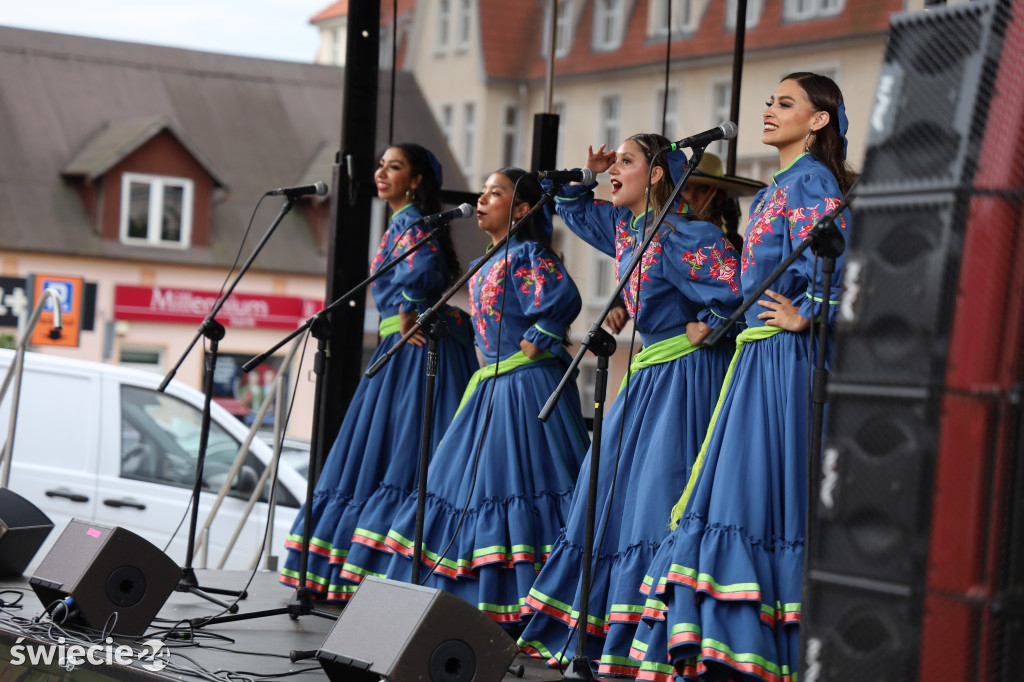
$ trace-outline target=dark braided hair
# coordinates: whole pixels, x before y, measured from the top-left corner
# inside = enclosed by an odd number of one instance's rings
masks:
[[[535,176],[527,174],[523,169],[512,167],[507,167],[494,171],[509,179],[516,189],[515,202],[512,207],[525,203],[529,206],[533,206],[540,201],[543,195],[543,190]],[[527,223],[520,225],[515,237],[521,241],[536,241],[547,248],[551,248],[550,240],[543,227],[540,216],[536,213],[526,219]]]
[[[390,148],[400,149],[410,166],[410,176],[414,178],[420,176],[420,183],[413,191],[412,202],[424,216],[440,212],[440,186],[430,160],[428,151],[419,144],[408,142],[391,144]],[[449,283],[455,281],[461,275],[461,268],[453,245],[450,228],[440,231],[435,237],[441,250],[448,271]]]
[[[842,193],[845,194],[853,183],[855,175],[844,159],[844,142],[839,124],[838,107],[843,98],[841,90],[833,80],[826,76],[810,72],[794,72],[784,77],[781,81],[792,80],[798,83],[807,95],[809,101],[816,111],[825,111],[829,116],[829,121],[826,126],[812,135],[810,145],[810,153],[830,170],[836,179]]]

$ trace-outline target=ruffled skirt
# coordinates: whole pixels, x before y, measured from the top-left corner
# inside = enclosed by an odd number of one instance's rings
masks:
[[[731,348],[699,350],[669,362],[641,369],[631,379],[612,405],[603,423],[596,511],[596,559],[589,596],[586,655],[602,675],[634,676],[637,663],[629,658],[629,650],[644,604],[638,587],[662,540],[668,535],[669,510],[681,494],[708,424],[731,354]],[[558,539],[549,560],[526,601],[533,614],[518,643],[527,654],[547,659],[552,666],[569,661],[576,653],[575,627],[579,613],[586,505],[591,452],[584,463],[569,513],[569,523]]]

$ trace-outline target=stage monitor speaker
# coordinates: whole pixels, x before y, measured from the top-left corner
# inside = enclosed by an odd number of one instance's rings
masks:
[[[69,621],[122,636],[139,636],[143,634],[178,583],[182,575],[181,568],[158,548],[139,536],[125,529],[75,519],[70,522],[30,579],[30,584],[45,608],[52,610],[56,603],[71,597]]]
[[[382,678],[395,682],[497,682],[502,679],[518,650],[513,640],[492,620],[464,600],[444,591],[394,581],[368,577],[362,582],[317,653],[317,658],[332,682],[377,682]]]
[[[985,128],[987,108],[998,63],[1003,23],[998,2],[973,2],[968,4],[906,13],[895,17],[890,26],[888,45],[879,77],[875,103],[869,121],[868,144],[859,194],[879,191],[898,192],[953,189],[969,184]]]
[[[0,576],[10,576],[21,575],[52,529],[54,524],[44,513],[27,500],[7,488],[0,488]]]

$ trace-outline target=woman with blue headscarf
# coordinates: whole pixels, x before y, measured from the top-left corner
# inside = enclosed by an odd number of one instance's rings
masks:
[[[476,344],[486,363],[471,379],[458,411],[436,451],[428,473],[424,522],[423,553],[425,584],[459,595],[505,627],[517,628],[522,604],[565,519],[572,488],[589,441],[577,391],[573,386],[545,424],[536,419],[547,397],[554,391],[571,360],[563,349],[567,328],[581,310],[581,296],[558,256],[550,248],[551,223],[544,211],[533,213],[502,248],[493,248],[543,195],[537,180],[520,169],[506,168],[490,174],[476,205],[478,225],[491,239],[484,265],[469,281],[471,315]],[[401,507],[385,541],[392,553],[386,573],[389,578],[409,580],[412,570],[417,496],[412,494]]]
[[[567,525],[526,601],[533,613],[518,643],[524,651],[558,666],[576,654],[575,629],[582,590],[589,590],[586,655],[602,675],[632,676],[637,669],[628,652],[644,605],[638,587],[659,545],[668,532],[667,516],[685,483],[708,425],[731,352],[726,343],[707,350],[698,344],[739,306],[740,301],[735,273],[739,257],[719,226],[668,212],[621,294],[644,346],[633,359],[629,373],[603,424],[602,438],[600,456],[593,584],[581,585],[583,553],[589,464],[577,484]],[[591,245],[615,259],[620,278],[654,225],[653,220],[667,202],[686,160],[681,152],[662,153],[669,141],[660,135],[642,134],[629,137],[616,151],[588,150],[587,167],[596,172],[609,172],[612,201],[595,200],[592,186],[569,185],[556,194],[556,210],[570,229]]]
[[[843,260],[838,258],[830,292],[822,291],[823,279],[811,250],[805,250],[749,311],[707,436],[686,487],[670,518],[674,528],[653,561],[641,590],[649,598],[631,655],[643,663],[636,679],[664,681],[684,679],[784,682],[796,680],[806,515],[808,439],[811,402],[808,387],[817,352],[827,352],[812,345],[812,319],[828,325],[837,311]],[[740,267],[743,294],[752,295],[772,271],[799,246],[819,219],[836,208],[851,185],[852,175],[845,161],[847,123],[840,90],[830,78],[801,71],[784,77],[770,97],[762,116],[762,141],[778,150],[781,169],[753,201]],[[850,228],[848,211],[835,222],[844,233]]]
[[[348,601],[364,574],[364,548],[387,532],[398,505],[414,487],[423,423],[427,356],[426,337],[420,332],[407,343],[376,376],[362,378],[349,406],[314,490],[306,585],[317,596],[334,601]],[[418,219],[440,211],[441,165],[430,151],[415,143],[398,143],[383,151],[374,178],[378,197],[389,205],[392,214],[370,267],[375,273],[428,237],[431,229]],[[443,230],[373,282],[370,291],[380,315],[380,342],[371,359],[371,363],[391,349],[414,324],[419,314],[432,306],[460,272],[449,230]],[[478,367],[466,312],[446,305],[439,315],[447,324],[449,334],[440,340],[434,398],[432,445],[437,444],[451,420],[470,375]],[[300,509],[286,542],[288,554],[279,580],[288,586],[298,586],[305,511]]]

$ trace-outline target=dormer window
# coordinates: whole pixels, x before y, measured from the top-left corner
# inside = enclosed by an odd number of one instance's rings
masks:
[[[191,243],[193,202],[193,180],[186,178],[179,178],[133,173],[123,173],[122,178],[120,224],[120,239],[122,243],[173,248],[188,248]]]

